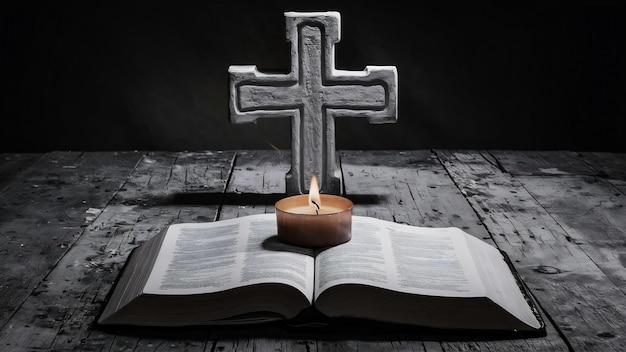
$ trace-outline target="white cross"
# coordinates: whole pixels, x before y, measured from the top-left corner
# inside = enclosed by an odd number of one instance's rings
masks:
[[[390,123],[397,121],[397,69],[393,66],[366,66],[364,71],[335,70],[334,46],[340,39],[340,14],[336,12],[286,12],[287,40],[291,42],[291,71],[287,74],[263,74],[253,65],[230,66],[230,115],[232,123],[245,123],[256,122],[257,118],[290,117],[292,122],[292,168],[286,176],[287,193],[298,194],[308,192],[309,184],[313,174],[319,179],[321,193],[342,194],[342,180],[336,156],[335,143],[335,117],[366,117],[371,124]]]

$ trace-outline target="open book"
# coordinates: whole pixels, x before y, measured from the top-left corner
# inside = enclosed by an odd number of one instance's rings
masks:
[[[457,228],[431,228],[410,226],[368,217],[353,216],[352,241],[333,247],[317,250],[285,245],[277,240],[276,214],[260,214],[216,222],[175,224],[135,249],[122,272],[98,321],[102,324],[169,326],[254,323],[282,319],[288,321],[310,307],[327,317],[346,317],[435,328],[524,331],[535,332],[545,331],[545,325],[526,290],[501,251]]]

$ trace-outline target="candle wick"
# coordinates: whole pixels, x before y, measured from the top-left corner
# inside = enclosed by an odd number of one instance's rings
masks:
[[[316,215],[319,215],[319,211],[320,207],[315,201],[311,200],[311,202],[318,208],[314,211],[316,211]]]

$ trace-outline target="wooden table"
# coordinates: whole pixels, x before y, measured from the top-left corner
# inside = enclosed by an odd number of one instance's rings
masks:
[[[273,203],[284,196],[284,175],[290,167],[290,152],[254,151],[155,152],[54,152],[43,154],[0,154],[0,351],[82,350],[89,351],[236,351],[247,350],[278,351],[352,350],[417,351],[537,351],[626,351],[626,154],[579,152],[444,151],[340,151],[346,196],[355,202],[354,213],[416,225],[435,226],[456,226],[506,251],[539,303],[548,329],[547,337],[506,340],[429,333],[343,336],[247,331],[209,328],[102,330],[94,322],[130,251],[173,222],[211,221],[274,210]]]

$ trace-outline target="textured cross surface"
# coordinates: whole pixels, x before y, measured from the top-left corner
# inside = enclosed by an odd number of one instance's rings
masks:
[[[286,176],[286,192],[292,194],[307,193],[313,174],[319,179],[321,193],[342,194],[342,181],[335,148],[335,117],[363,117],[373,124],[397,122],[397,69],[393,66],[368,66],[362,71],[349,71],[335,69],[334,45],[340,41],[340,14],[336,12],[285,12],[287,40],[291,42],[291,71],[286,74],[263,74],[253,65],[229,66],[230,82],[230,118],[233,123],[253,123],[259,118],[290,117],[292,122],[292,152],[291,169]]]

